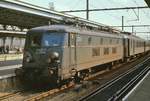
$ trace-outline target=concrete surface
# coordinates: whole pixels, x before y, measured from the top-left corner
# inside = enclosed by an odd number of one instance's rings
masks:
[[[150,71],[141,82],[131,91],[129,95],[128,95],[122,100],[125,101],[150,101]]]

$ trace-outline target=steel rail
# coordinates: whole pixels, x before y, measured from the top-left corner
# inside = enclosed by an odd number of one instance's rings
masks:
[[[118,76],[110,81],[109,81],[103,85],[99,87],[95,90],[91,92],[91,93],[87,95],[82,97],[82,98],[79,99],[79,101],[85,101],[96,95],[106,88],[112,85],[118,81],[118,80],[122,79],[122,78],[136,70],[149,60],[150,58],[147,59],[141,63],[135,66],[124,73]]]
[[[16,95],[21,93],[23,91],[15,91],[15,92],[2,96],[0,96],[0,101],[3,100],[7,99],[11,97],[16,96]]]
[[[144,70],[139,73],[140,74],[136,76],[128,83],[121,89],[112,96],[108,101],[115,101],[113,100],[117,101],[121,100],[134,86],[147,74],[150,69],[149,67],[146,67]]]
[[[74,85],[75,84],[70,84],[70,85],[62,87],[63,88],[58,89],[58,88],[50,90],[46,92],[41,93],[39,94],[26,99],[23,101],[35,101],[40,100],[47,97],[58,93],[64,91],[73,87]]]

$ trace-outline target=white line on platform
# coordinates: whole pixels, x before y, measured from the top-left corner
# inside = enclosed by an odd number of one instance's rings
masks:
[[[3,70],[14,69],[19,68],[23,65],[21,64],[17,64],[19,65],[13,65],[0,67],[0,71]]]
[[[9,74],[0,76],[0,79],[6,79],[7,78],[16,76],[15,73],[11,73],[13,74]]]
[[[140,80],[140,81],[128,94],[121,100],[123,101],[127,101],[127,99],[136,89],[144,80],[150,73],[150,71],[142,78],[144,79]]]

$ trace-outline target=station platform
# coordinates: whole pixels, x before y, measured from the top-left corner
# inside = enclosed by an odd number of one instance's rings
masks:
[[[0,79],[8,78],[9,77],[15,76],[15,70],[16,68],[20,68],[22,65],[23,54],[0,54]]]
[[[136,85],[132,91],[130,91],[130,93],[122,100],[125,101],[150,101],[150,70],[146,76],[145,74],[145,77]]]
[[[0,62],[4,61],[13,60],[18,60],[23,58],[23,54],[0,54]]]

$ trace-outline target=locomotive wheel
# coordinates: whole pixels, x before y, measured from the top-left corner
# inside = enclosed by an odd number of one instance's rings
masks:
[[[108,70],[112,70],[112,66],[110,66],[109,65]]]
[[[68,79],[70,80],[67,80],[66,85],[68,88],[71,84],[75,84],[75,83],[73,79]]]
[[[74,80],[75,83],[80,83],[81,79],[79,76],[75,75]]]
[[[79,73],[76,73],[74,81],[75,83],[79,83],[84,80],[85,77],[84,73],[79,75],[77,74]]]

